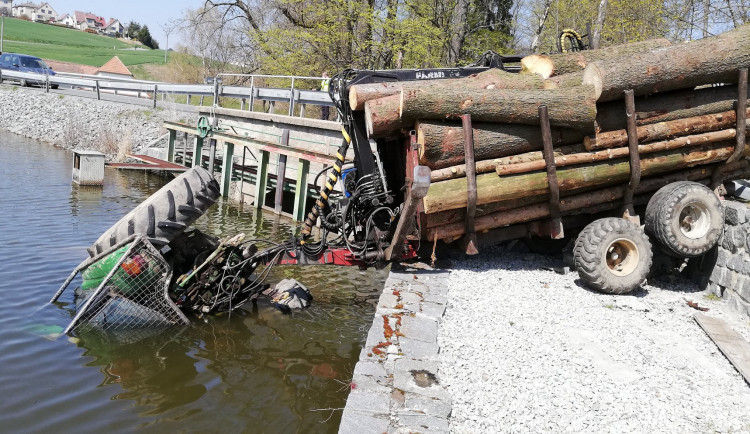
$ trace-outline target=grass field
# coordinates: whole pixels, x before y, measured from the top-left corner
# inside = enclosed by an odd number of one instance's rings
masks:
[[[135,46],[110,37],[91,34],[77,30],[5,17],[4,24],[4,37],[3,50],[7,52],[14,52],[28,54],[44,58],[95,66],[100,66],[117,54],[125,65],[134,65],[150,63],[164,63],[164,51],[146,49],[134,51],[129,49]]]

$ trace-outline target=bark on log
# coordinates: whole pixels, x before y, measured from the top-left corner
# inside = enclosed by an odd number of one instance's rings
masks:
[[[548,84],[539,76],[524,76],[494,68],[467,77],[454,79],[434,79],[418,81],[411,81],[362,84],[351,86],[349,93],[349,103],[353,110],[363,110],[367,101],[401,93],[401,89],[415,89],[424,88],[437,89],[450,88],[473,89],[544,89]]]
[[[477,176],[477,205],[512,200],[527,196],[546,194],[549,188],[546,173],[542,172],[531,173],[500,177],[492,173]],[[643,177],[727,159],[734,149],[733,143],[720,143],[713,146],[709,146],[683,151],[669,151],[662,153],[652,154],[641,160],[641,172]],[[595,164],[579,167],[566,167],[556,171],[560,191],[576,190],[627,181],[630,176],[629,161],[623,160]],[[446,210],[467,207],[467,184],[466,177],[432,184],[423,201],[424,212],[428,214]]]
[[[688,136],[684,136],[669,140],[649,143],[637,146],[640,155],[676,149],[691,146],[698,146],[730,140],[736,137],[736,129],[723,130]],[[585,152],[555,158],[555,166],[560,167],[629,157],[629,148],[625,147],[602,150],[595,152]],[[496,170],[497,174],[501,176],[544,170],[546,166],[545,161],[533,161],[523,163],[507,165],[497,165]]]
[[[637,127],[637,137],[639,142],[648,142],[673,138],[675,137],[720,130],[736,126],[736,111],[726,111],[725,112],[669,121]],[[628,142],[627,130],[617,130],[615,131],[605,132],[584,138],[584,146],[588,151],[625,146]],[[746,112],[750,115],[750,109]]]
[[[476,161],[476,174],[494,172],[497,165],[502,165],[522,163],[532,161],[543,160],[543,156],[542,152],[536,151],[508,156],[489,160]],[[449,167],[432,171],[431,176],[431,181],[436,182],[463,177],[465,176],[465,164],[461,164]],[[555,156],[557,157],[586,151],[582,144],[577,144],[559,147],[553,150]]]
[[[604,48],[574,52],[557,54],[553,54],[549,56],[554,63],[554,75],[558,76],[561,75],[581,71],[591,62],[600,61],[606,62],[617,61],[627,62],[630,55],[645,53],[658,48],[666,47],[672,44],[666,39],[653,39],[649,40],[612,46]]]
[[[479,161],[519,154],[542,149],[541,131],[540,126],[484,123],[473,123],[474,144],[475,160]],[[428,166],[432,169],[440,169],[464,164],[464,140],[463,129],[460,122],[418,121],[415,126],[419,148],[419,158],[420,164]],[[581,142],[586,135],[577,130],[558,128],[553,128],[552,133],[553,145],[558,146]]]
[[[670,183],[685,180],[697,181],[709,179],[714,169],[718,167],[722,169],[721,179],[732,179],[748,176],[747,161],[741,161],[728,165],[721,163],[670,173],[656,177],[643,179],[636,190],[637,195],[652,192]],[[510,210],[503,210],[475,218],[475,231],[481,232],[496,228],[550,217],[549,206],[546,202],[524,206]],[[560,211],[566,215],[591,212],[596,205],[606,203],[615,203],[623,197],[627,185],[621,185],[570,196],[560,199]],[[464,234],[464,223],[460,220],[446,220],[446,224],[428,228],[425,234],[428,240],[447,238],[453,239]],[[439,213],[434,216],[446,215],[446,213]]]
[[[731,31],[715,36],[684,44],[669,46],[646,53],[630,55],[627,62],[613,61],[591,62],[584,71],[584,84],[593,84],[598,92],[598,101],[608,101],[620,99],[624,90],[633,89],[636,95],[645,95],[677,89],[684,89],[706,84],[719,83],[736,83],[738,78],[738,69],[750,67],[750,24],[746,24]]]
[[[412,128],[413,122],[408,119],[400,117],[400,95],[392,95],[387,97],[367,101],[365,105],[365,125],[368,136],[374,138],[386,137],[403,128]]]
[[[644,97],[636,98],[635,103],[637,117],[636,121],[638,125],[645,125],[733,110],[733,105],[738,97],[738,89],[736,85],[709,87],[695,90],[691,89],[671,91]],[[597,104],[597,131],[612,131],[626,128],[626,118],[623,100]]]
[[[443,89],[439,92],[434,89],[425,89],[403,90],[401,94],[401,117],[409,119],[451,119],[463,114],[471,115],[473,121],[481,121],[507,123],[516,123],[539,126],[538,106],[547,104],[551,126],[577,129],[584,131],[593,131],[596,114],[596,105],[592,87],[578,85],[578,87],[544,90],[509,90],[505,89],[477,90],[455,88]]]

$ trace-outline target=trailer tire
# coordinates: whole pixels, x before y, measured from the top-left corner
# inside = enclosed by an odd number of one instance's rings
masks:
[[[653,197],[647,206],[645,226],[646,231],[656,239],[668,254],[679,257],[691,258],[703,255],[717,244],[723,231],[724,211],[720,201],[711,189],[701,184],[693,182],[679,182],[667,186],[660,190],[661,196],[655,201]]]
[[[146,235],[155,247],[160,248],[168,243],[188,227],[210,207],[219,196],[219,187],[217,182],[208,171],[200,167],[194,167],[174,179],[148,198],[101,235],[93,245],[87,249],[92,257],[134,234],[141,234]]]
[[[621,218],[603,218],[590,223],[581,233],[576,242],[574,254],[576,268],[580,277],[586,285],[598,291],[611,294],[623,294],[631,292],[645,282],[652,263],[652,256],[651,245],[645,232],[636,224]]]

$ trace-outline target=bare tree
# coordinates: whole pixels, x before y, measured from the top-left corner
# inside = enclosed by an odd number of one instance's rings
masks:
[[[533,38],[530,48],[532,52],[536,52],[538,50],[539,42],[541,35],[544,30],[551,6],[553,0],[546,0],[545,3],[544,10],[541,17],[540,16],[539,24]]]
[[[597,19],[596,20],[593,31],[593,35],[590,40],[591,48],[594,49],[599,48],[602,33],[605,19],[608,0],[600,0],[598,7]]]

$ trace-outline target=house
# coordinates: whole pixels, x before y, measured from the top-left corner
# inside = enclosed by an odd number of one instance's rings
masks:
[[[58,14],[50,4],[45,2],[38,6],[30,18],[34,21],[43,22],[53,22],[57,20]]]
[[[133,74],[129,70],[121,61],[118,56],[115,56],[107,62],[101,67],[97,70],[96,75],[107,77],[124,78],[133,78]]]
[[[0,0],[0,16],[11,16],[12,14],[13,0]]]
[[[32,19],[32,16],[35,12],[38,6],[33,3],[20,3],[12,6],[12,16],[18,18],[26,18],[30,20]]]
[[[64,25],[68,27],[76,27],[76,25],[75,18],[69,14],[65,14],[65,15],[59,18],[58,19],[58,23]]]
[[[106,23],[104,18],[100,16],[97,16],[89,12],[83,13],[85,12],[75,11],[74,16],[76,22],[75,26],[80,30],[86,31],[87,29],[91,29],[98,32],[102,30],[105,27]]]
[[[114,18],[110,18],[109,23],[104,27],[103,33],[109,36],[116,37],[123,37],[125,33],[125,28],[123,24],[118,20]]]

